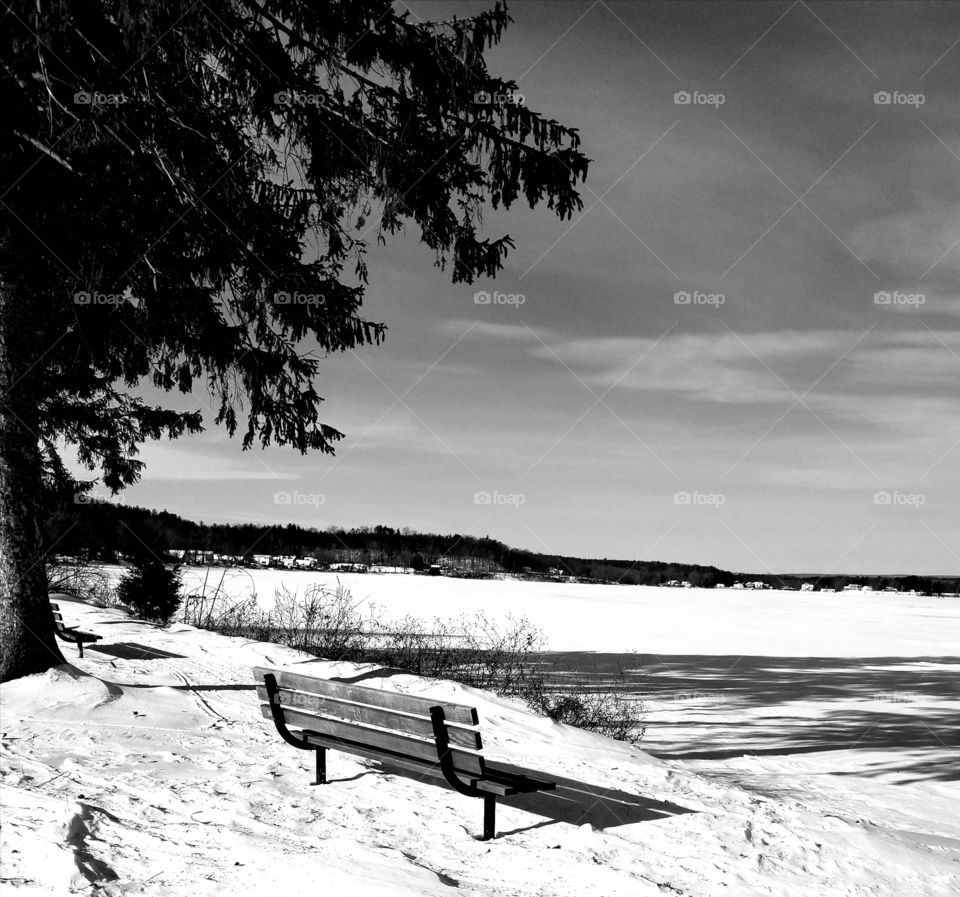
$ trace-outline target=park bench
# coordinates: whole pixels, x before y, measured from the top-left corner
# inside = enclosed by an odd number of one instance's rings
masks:
[[[80,658],[83,658],[83,644],[86,642],[94,642],[99,640],[103,637],[91,633],[79,632],[76,627],[69,627],[65,626],[61,612],[57,603],[51,602],[50,606],[53,613],[56,635],[63,640],[77,644]]]
[[[484,800],[483,841],[495,838],[496,797],[554,789],[557,783],[509,771],[484,759],[477,710],[472,707],[307,676],[286,670],[254,669],[262,715],[274,722],[281,737],[296,748],[316,751],[316,785],[326,784],[326,749],[331,749],[361,756],[417,773],[431,784],[448,784],[454,791]]]

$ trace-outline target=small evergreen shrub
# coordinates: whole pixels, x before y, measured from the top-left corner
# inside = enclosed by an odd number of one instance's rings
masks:
[[[169,623],[178,609],[181,601],[180,590],[181,584],[179,567],[173,566],[169,567],[156,560],[140,560],[134,564],[117,586],[117,596],[119,601],[146,619],[163,624]]]

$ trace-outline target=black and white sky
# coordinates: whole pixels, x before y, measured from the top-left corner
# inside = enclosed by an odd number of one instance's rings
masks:
[[[489,236],[510,232],[517,244],[500,276],[470,285],[453,285],[412,233],[371,250],[367,316],[390,325],[385,345],[324,360],[319,381],[327,422],[348,434],[334,458],[275,448],[245,453],[212,424],[202,437],[145,446],[146,474],[123,500],[208,521],[294,522],[309,526],[377,524],[489,536],[532,550],[586,556],[678,560],[760,572],[957,572],[960,557],[960,299],[960,4],[915,2],[624,2],[620,0],[513,0],[514,24],[488,58],[492,72],[515,79],[526,104],[579,129],[591,164],[582,211],[563,222],[544,209],[487,214]],[[402,2],[413,18],[434,19],[480,11],[487,2]]]

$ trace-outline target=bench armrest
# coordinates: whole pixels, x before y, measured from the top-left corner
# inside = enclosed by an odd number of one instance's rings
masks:
[[[468,784],[462,781],[457,774],[450,748],[443,706],[435,706],[430,708],[431,721],[432,721],[440,768],[444,778],[454,790],[466,796],[477,797],[483,796],[483,792],[474,785]]]
[[[271,673],[266,673],[264,677],[264,682],[268,696],[272,718],[279,733],[286,742],[297,748],[310,750],[314,748],[304,738],[296,736],[289,730],[284,719],[283,710],[278,697],[278,687],[275,676]]]

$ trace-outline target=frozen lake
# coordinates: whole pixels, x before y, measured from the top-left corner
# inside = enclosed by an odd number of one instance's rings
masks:
[[[549,650],[676,655],[750,655],[780,657],[912,657],[960,654],[960,598],[909,597],[888,593],[840,593],[691,589],[463,579],[406,575],[340,574],[294,571],[201,569],[186,567],[183,578],[188,590],[200,589],[206,575],[208,592],[224,577],[224,590],[235,599],[255,594],[263,608],[272,606],[275,590],[282,586],[301,593],[314,582],[334,588],[339,580],[348,590],[360,608],[374,607],[379,617],[454,618],[482,611],[495,618],[525,616],[545,633]]]

